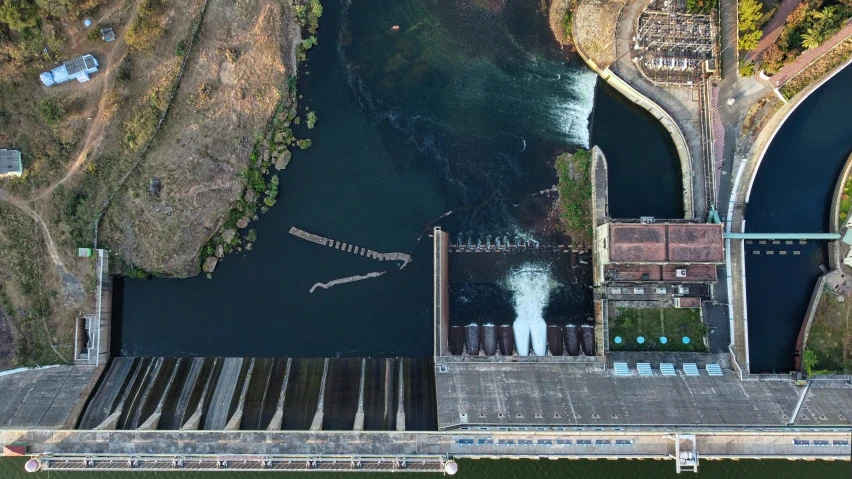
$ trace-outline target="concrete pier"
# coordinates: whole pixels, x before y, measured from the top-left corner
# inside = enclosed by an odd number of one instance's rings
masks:
[[[357,409],[353,430],[358,431],[362,431],[364,428],[364,391],[365,381],[366,359],[362,359],[358,401],[358,411]]]
[[[325,396],[326,380],[328,376],[328,369],[329,361],[326,357],[324,364],[323,372],[316,412],[310,428],[311,431],[317,431],[322,429],[324,413],[324,400]]]

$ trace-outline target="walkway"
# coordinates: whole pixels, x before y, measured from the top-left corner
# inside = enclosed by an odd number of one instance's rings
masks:
[[[783,0],[778,9],[763,29],[763,35],[756,49],[749,53],[747,57],[759,62],[767,49],[774,44],[776,40],[781,33],[788,17],[803,0]]]
[[[831,38],[815,49],[807,50],[795,60],[785,66],[774,75],[769,80],[773,88],[777,88],[796,76],[807,68],[824,54],[848,38],[852,37],[852,20],[850,20],[843,29],[842,29]]]

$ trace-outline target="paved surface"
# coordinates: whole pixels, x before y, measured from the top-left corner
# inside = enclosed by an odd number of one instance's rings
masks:
[[[58,428],[63,426],[77,403],[81,399],[84,390],[95,370],[94,366],[60,366],[36,370],[24,371],[0,377],[0,427],[19,428]]]
[[[487,457],[491,456],[575,458],[589,457],[672,458],[675,448],[671,433],[686,432],[696,434],[698,452],[701,458],[757,457],[810,458],[849,458],[849,445],[833,445],[833,441],[849,441],[849,431],[769,430],[734,431],[730,428],[721,430],[704,429],[696,430],[594,430],[583,428],[560,432],[549,428],[524,430],[508,429],[504,431],[455,431],[451,433],[369,432],[253,432],[188,431],[184,432],[82,431],[44,431],[0,430],[0,442],[6,444],[19,441],[28,443],[32,454],[48,453],[57,456],[109,454],[117,457],[160,455],[181,457],[188,461],[194,455],[207,455],[234,463],[243,460],[255,460],[267,456],[296,455],[326,456],[381,455],[387,456],[448,454],[458,457]],[[819,440],[828,441],[830,446],[802,447],[793,445],[793,439],[812,441]],[[498,445],[500,439],[512,440],[515,444]],[[556,439],[570,440],[571,444],[557,444]],[[618,440],[631,442],[623,445],[617,444]],[[522,445],[520,440],[529,441],[529,445]]]
[[[657,87],[643,77],[632,62],[631,49],[634,26],[638,17],[648,4],[646,0],[635,0],[628,3],[624,9],[618,25],[616,43],[617,58],[614,64],[609,67],[640,93],[659,105],[675,120],[681,129],[687,143],[692,163],[692,184],[694,211],[695,216],[702,219],[706,216],[708,203],[705,187],[705,173],[701,135],[698,95],[698,89]]]
[[[732,371],[725,371],[724,377],[710,377],[703,371],[699,377],[685,377],[681,370],[676,377],[660,377],[656,371],[654,377],[615,377],[611,370],[604,372],[592,367],[551,363],[545,364],[455,364],[447,364],[447,372],[436,373],[439,427],[443,429],[465,424],[476,425],[668,425],[784,425],[790,420],[803,388],[794,385],[791,380],[775,381],[740,381]],[[826,422],[848,425],[852,414],[843,403],[832,403],[818,394],[810,397],[825,412]],[[852,386],[841,383],[839,387],[852,396]]]

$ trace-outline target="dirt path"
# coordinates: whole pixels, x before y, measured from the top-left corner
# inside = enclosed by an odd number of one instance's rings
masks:
[[[34,219],[42,231],[47,245],[49,254],[61,273],[67,273],[67,269],[62,262],[55,243],[46,225],[39,215],[24,201],[8,195],[2,190],[0,190],[0,200],[6,201],[20,209],[29,216]]]

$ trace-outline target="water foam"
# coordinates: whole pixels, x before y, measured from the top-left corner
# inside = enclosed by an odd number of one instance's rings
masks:
[[[551,116],[556,125],[557,129],[570,141],[587,148],[590,146],[590,130],[589,119],[594,106],[595,85],[597,80],[597,74],[591,71],[577,71],[564,81],[569,82],[568,89],[573,94],[570,99],[560,98],[553,98]]]
[[[518,269],[510,272],[507,278],[507,286],[513,293],[513,300],[516,313],[516,319],[513,324],[516,346],[519,355],[524,356],[529,355],[529,347],[531,341],[533,352],[538,356],[544,356],[546,352],[546,324],[543,317],[543,313],[548,301],[551,291],[555,285],[549,267],[541,264],[526,263]]]

